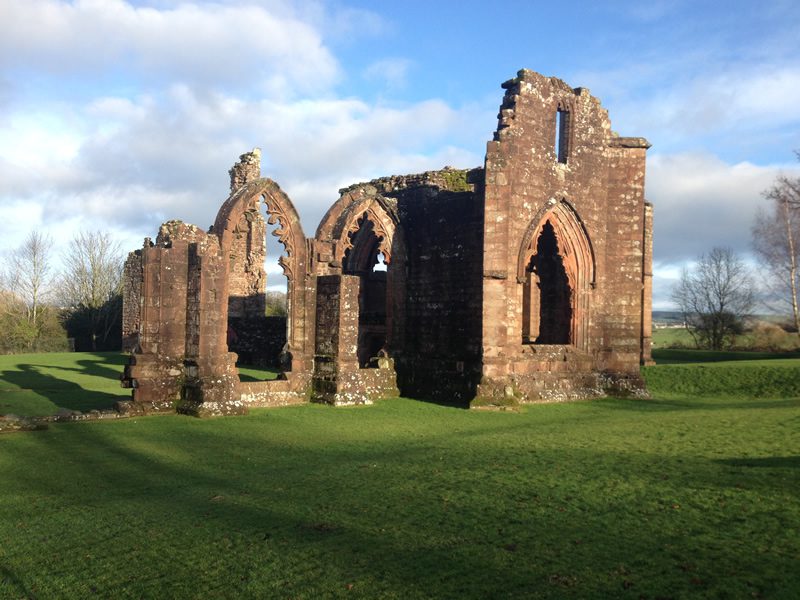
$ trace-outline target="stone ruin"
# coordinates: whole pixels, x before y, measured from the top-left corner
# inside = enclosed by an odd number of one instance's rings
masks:
[[[133,389],[131,400],[119,404],[123,413],[177,411],[201,416],[242,413],[249,407],[311,402],[348,405],[396,395],[482,407],[597,397],[613,391],[646,394],[638,366],[651,362],[652,206],[643,199],[647,140],[613,133],[606,109],[586,89],[570,87],[562,81],[524,70],[506,84],[495,138],[488,143],[484,167],[381,178],[343,189],[312,237],[306,237],[292,202],[274,181],[260,177],[260,152],[245,154],[231,170],[231,193],[208,232],[175,220],[162,225],[155,241],[130,254],[125,267],[124,338],[132,353],[122,382]],[[265,236],[270,225],[284,247],[280,262],[287,279],[287,317],[265,317]],[[237,374],[237,351],[249,362],[280,363],[282,374],[274,381],[242,382]]]

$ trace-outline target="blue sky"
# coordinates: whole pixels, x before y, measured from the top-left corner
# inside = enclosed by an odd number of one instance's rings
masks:
[[[454,166],[480,166],[486,145],[495,129],[503,82],[525,67],[590,90],[608,108],[614,129],[622,135],[647,137],[653,146],[648,155],[647,198],[655,204],[655,306],[668,307],[668,289],[682,266],[717,244],[748,254],[749,228],[763,191],[778,173],[800,174],[792,149],[800,149],[800,7],[791,1],[739,2],[478,2],[250,1],[0,0],[0,251],[14,249],[33,228],[48,233],[61,248],[79,228],[113,231],[127,250],[137,247],[166,219],[179,218],[207,228],[228,191],[227,170],[240,154],[258,145],[263,151],[262,173],[278,181],[296,203],[309,236],[341,186],[378,176]]]

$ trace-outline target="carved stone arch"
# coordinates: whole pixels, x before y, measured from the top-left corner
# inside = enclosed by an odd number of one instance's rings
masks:
[[[394,238],[397,227],[397,223],[381,203],[375,198],[368,201],[359,203],[350,212],[350,219],[344,223],[339,236],[339,250],[341,254],[343,267],[350,266],[351,270],[362,270],[366,267],[372,268],[372,264],[367,265],[366,262],[372,260],[375,254],[379,253],[383,254],[386,265],[392,263]],[[373,244],[359,243],[371,236],[373,233],[377,242]]]
[[[562,96],[557,99],[557,104],[556,109],[559,111],[570,112],[570,113],[574,111],[575,103],[573,97]]]
[[[279,258],[279,262],[287,279],[287,339],[290,351],[296,359],[308,353],[305,344],[305,321],[303,293],[307,267],[307,245],[298,214],[292,202],[274,181],[263,178],[248,183],[240,188],[227,199],[218,212],[212,231],[219,237],[223,259],[229,256],[232,243],[240,223],[247,213],[259,212],[261,201],[265,204],[269,225],[278,225],[273,234],[284,247],[285,251]],[[225,270],[226,293],[230,279],[230,261],[223,260],[222,265]],[[227,319],[227,307],[225,313],[219,316],[224,323]]]
[[[588,282],[593,288],[596,280],[595,265],[595,253],[589,235],[583,222],[571,204],[565,199],[558,201],[551,199],[535,214],[522,236],[518,257],[517,280],[524,283],[526,276],[526,270],[531,256],[535,250],[536,241],[545,222],[549,219],[554,228],[557,238],[564,241],[566,252],[573,252],[580,262],[582,271],[588,275]]]
[[[218,212],[213,229],[219,238],[223,252],[230,247],[231,239],[241,219],[247,211],[259,211],[259,203],[264,201],[269,217],[269,225],[278,224],[278,228],[273,233],[285,247],[286,253],[281,259],[281,264],[288,278],[298,275],[298,263],[304,265],[306,258],[305,238],[297,211],[289,198],[274,181],[265,178],[253,181],[241,187],[227,199]]]
[[[406,253],[405,240],[397,213],[396,202],[393,198],[382,196],[375,187],[365,184],[344,191],[339,199],[323,217],[315,237],[316,243],[328,246],[332,260],[319,268],[339,274],[359,277],[359,328],[357,348],[358,362],[362,367],[369,362],[364,359],[375,356],[375,347],[379,346],[392,357],[396,350],[403,347],[406,293]],[[385,271],[373,271],[377,254],[382,254],[387,267]]]
[[[571,313],[570,336],[571,344],[584,350],[588,350],[588,321],[591,293],[596,281],[596,270],[594,250],[584,224],[574,209],[566,200],[557,201],[552,200],[539,210],[530,223],[521,240],[518,259],[517,281],[524,287],[530,285],[528,267],[536,251],[538,239],[546,224],[550,225],[556,238],[559,252],[568,281],[570,290]]]

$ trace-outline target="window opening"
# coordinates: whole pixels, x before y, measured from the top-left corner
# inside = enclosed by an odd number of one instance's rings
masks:
[[[555,150],[558,163],[566,163],[568,154],[568,130],[569,112],[560,108],[556,112],[556,127]]]
[[[346,254],[343,269],[344,274],[356,275],[360,277],[359,300],[359,319],[357,353],[360,368],[377,367],[377,358],[387,343],[388,320],[387,315],[387,284],[389,265],[386,261],[384,254],[379,250],[381,241],[375,233],[373,223],[365,216],[359,221],[359,227],[352,235],[353,245]]]
[[[385,255],[380,251],[377,255],[376,263],[373,268],[373,272],[382,271],[387,271],[388,266],[385,260]]]
[[[523,342],[541,344],[571,344],[572,295],[567,274],[563,264],[563,259],[559,251],[557,238],[551,222],[546,221],[537,240],[536,252],[531,259],[523,292]]]
[[[236,297],[232,292],[229,302],[229,312],[227,336],[229,349],[238,354],[237,367],[242,381],[258,381],[278,378],[281,372],[290,370],[291,366],[286,347],[288,324],[288,280],[280,263],[280,258],[287,251],[274,234],[280,227],[280,223],[269,224],[270,216],[263,198],[259,203],[259,213],[246,213],[242,217],[235,242],[236,253],[232,260],[230,278],[232,290],[247,289],[245,298]]]

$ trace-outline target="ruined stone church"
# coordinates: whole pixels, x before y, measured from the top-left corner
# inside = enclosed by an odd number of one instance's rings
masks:
[[[306,236],[292,201],[274,181],[261,177],[259,153],[245,154],[231,170],[231,192],[208,231],[175,220],[162,225],[154,242],[149,239],[126,261],[123,335],[132,353],[122,381],[133,394],[119,409],[129,412],[175,411],[204,416],[245,412],[248,407],[314,402],[347,405],[400,395],[477,407],[589,398],[617,391],[645,393],[638,366],[651,360],[652,207],[644,198],[647,140],[613,133],[606,109],[587,91],[524,69],[506,83],[497,126],[482,168],[386,177],[344,188],[310,238]],[[284,247],[279,262],[288,281],[286,317],[265,316],[265,236],[271,230]],[[240,381],[236,363],[278,364],[282,374],[274,381]]]

